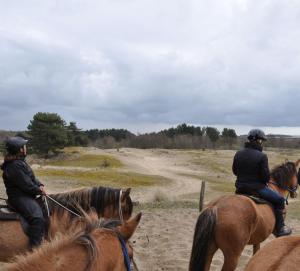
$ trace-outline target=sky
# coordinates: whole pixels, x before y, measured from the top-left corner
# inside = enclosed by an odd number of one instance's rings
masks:
[[[11,1],[0,0],[0,129],[24,130],[36,112],[57,112],[67,121],[76,121],[80,128],[127,128],[136,133],[157,130],[182,123],[236,128],[239,133],[245,133],[250,127],[263,127],[267,132],[300,135],[300,2],[296,0],[104,0],[42,0]]]

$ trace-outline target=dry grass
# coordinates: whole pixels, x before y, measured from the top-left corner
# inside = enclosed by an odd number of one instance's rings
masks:
[[[172,201],[166,200],[166,201],[142,203],[135,207],[135,211],[137,212],[142,211],[148,209],[198,209],[199,207],[197,202],[191,201]]]
[[[300,213],[299,204],[299,200],[290,200],[289,205],[287,207],[287,217],[293,219],[300,219]]]
[[[118,168],[122,166],[122,163],[117,159],[111,156],[107,155],[82,154],[78,154],[76,155],[72,155],[59,160],[51,161],[46,161],[46,165],[56,166],[71,167],[77,167],[96,168]]]
[[[168,197],[165,193],[160,190],[158,190],[154,193],[153,198],[153,202],[161,202],[168,201]]]
[[[46,179],[65,180],[72,181],[75,186],[82,186],[105,185],[111,185],[115,187],[141,187],[157,185],[164,185],[168,183],[168,180],[159,176],[152,176],[139,174],[135,173],[121,172],[110,170],[102,169],[104,170],[98,170],[82,171],[78,170],[56,169],[37,169],[35,172],[38,177]]]

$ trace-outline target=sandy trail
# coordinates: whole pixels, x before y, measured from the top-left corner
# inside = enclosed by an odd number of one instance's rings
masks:
[[[165,186],[161,186],[139,189],[135,189],[134,194],[135,199],[142,202],[152,201],[155,193],[158,190],[166,195],[169,199],[173,200],[184,195],[200,191],[201,183],[199,179],[188,176],[191,175],[199,175],[200,169],[196,170],[189,166],[189,162],[190,156],[183,152],[171,150],[151,150],[129,149],[121,149],[119,152],[115,150],[92,150],[93,153],[112,155],[121,160],[124,165],[126,165],[125,170],[131,171],[143,174],[161,176],[170,180],[172,182]]]

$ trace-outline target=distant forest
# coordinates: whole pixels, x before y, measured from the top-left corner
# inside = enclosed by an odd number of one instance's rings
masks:
[[[214,127],[204,127],[189,125],[184,123],[174,127],[157,132],[138,134],[137,135],[125,129],[97,129],[83,130],[79,128],[75,122],[66,123],[57,113],[46,113],[38,112],[30,122],[26,131],[19,131],[15,132],[9,131],[0,131],[0,148],[6,138],[13,135],[23,136],[29,140],[29,146],[32,152],[42,154],[56,153],[67,146],[92,146],[100,148],[115,148],[128,147],[145,149],[150,148],[183,149],[235,149],[240,147],[246,139],[246,136],[237,136],[235,129],[225,128],[221,131]],[[300,148],[300,138],[277,135],[268,135],[267,147],[296,148]]]

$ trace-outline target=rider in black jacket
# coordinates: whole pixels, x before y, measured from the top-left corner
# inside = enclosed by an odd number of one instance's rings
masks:
[[[285,198],[267,187],[267,184],[270,179],[270,174],[267,155],[261,151],[263,150],[262,144],[266,139],[264,132],[258,129],[254,129],[249,132],[248,137],[249,141],[245,143],[245,148],[237,152],[234,158],[232,169],[234,174],[237,176],[236,184],[236,193],[241,194],[255,194],[264,199],[272,203],[274,207],[276,219],[275,233],[277,237],[291,234],[291,229],[284,224],[284,216],[283,216],[285,205]]]
[[[6,145],[7,154],[4,159],[4,162],[1,167],[3,171],[3,178],[6,189],[9,204],[16,209],[16,211],[22,215],[27,221],[29,225],[28,235],[30,240],[30,244],[31,248],[37,246],[41,243],[44,234],[45,226],[45,222],[41,208],[35,199],[39,195],[45,194],[44,186],[35,176],[32,170],[25,160],[27,152],[26,147],[27,140],[20,137],[12,137],[7,140]]]

